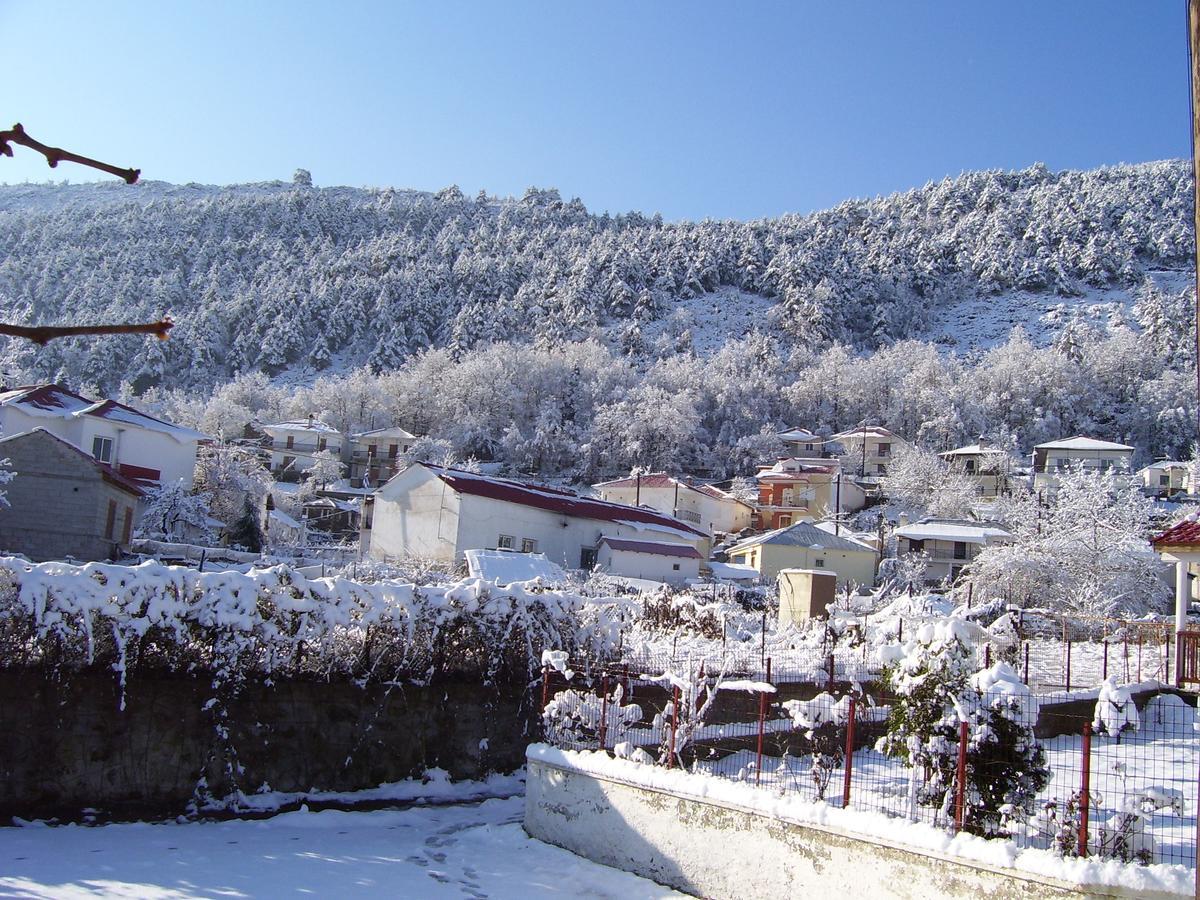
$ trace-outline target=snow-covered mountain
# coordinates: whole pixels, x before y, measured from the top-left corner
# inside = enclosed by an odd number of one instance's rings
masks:
[[[550,345],[591,337],[645,363],[678,352],[715,353],[731,338],[764,331],[785,347],[842,344],[868,350],[916,336],[962,352],[1003,340],[1013,324],[1023,324],[1038,345],[1079,324],[1148,326],[1134,304],[1149,275],[1166,294],[1185,288],[1192,247],[1190,171],[1181,161],[1055,173],[1039,165],[1019,172],[973,173],[884,198],[849,201],[822,213],[751,222],[717,221],[669,223],[642,214],[596,215],[552,190],[530,190],[521,199],[466,198],[454,187],[436,193],[320,187],[281,182],[225,187],[162,184],[0,185],[0,315],[21,322],[126,321],[171,313],[179,324],[168,343],[136,338],[55,343],[42,349],[11,341],[0,351],[6,372],[24,377],[65,377],[74,384],[203,388],[252,370],[295,379],[364,364],[386,371],[430,345],[463,350],[502,340]]]

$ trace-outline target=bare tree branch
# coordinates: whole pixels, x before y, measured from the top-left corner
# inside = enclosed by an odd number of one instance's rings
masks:
[[[28,339],[39,345],[45,345],[48,341],[59,338],[84,335],[119,334],[153,334],[161,340],[166,340],[174,323],[169,317],[153,323],[82,326],[23,326],[0,323],[0,335],[6,335]]]
[[[141,170],[132,168],[124,169],[58,148],[47,146],[27,135],[21,124],[17,123],[9,131],[0,131],[0,155],[12,157],[13,151],[10,144],[15,143],[29,148],[44,155],[51,169],[57,167],[59,162],[65,160],[97,169],[121,178],[129,184],[137,183]]]
[[[71,336],[113,334],[152,334],[163,340],[167,339],[174,323],[167,317],[157,322],[149,323],[82,326],[23,326],[0,323],[0,334],[28,339],[41,346],[54,339]],[[18,122],[9,131],[0,131],[0,154],[11,158],[13,154],[12,143],[24,146],[42,154],[52,169],[61,161],[68,161],[97,169],[121,178],[129,184],[135,184],[140,176],[140,169],[124,169],[58,148],[45,145],[28,135]]]

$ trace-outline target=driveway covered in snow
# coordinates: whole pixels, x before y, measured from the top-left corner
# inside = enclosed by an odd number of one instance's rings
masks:
[[[659,898],[680,895],[644,879],[583,860],[568,852],[527,838],[521,827],[523,796],[461,805],[361,812],[300,810],[262,820],[209,823],[0,828],[0,894],[7,897],[65,898],[106,896],[178,900],[182,898],[316,897],[499,898],[576,897],[607,898]]]

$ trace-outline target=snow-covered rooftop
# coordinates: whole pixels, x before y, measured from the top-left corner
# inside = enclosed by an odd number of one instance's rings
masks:
[[[802,546],[830,550],[853,552],[875,551],[859,541],[831,534],[807,522],[800,522],[786,527],[748,538],[728,550],[729,554],[737,553],[744,549],[762,544]]]
[[[341,434],[337,429],[325,423],[315,419],[307,420],[291,421],[262,426],[267,431],[273,430],[303,432],[327,435],[336,435]]]
[[[990,455],[1004,455],[1006,451],[998,448],[976,443],[941,453],[940,457]]]
[[[382,437],[395,437],[403,439],[410,439],[415,440],[416,436],[403,429],[398,426],[390,426],[352,434],[352,438],[358,440]]]
[[[691,545],[625,539],[603,536],[599,541],[608,545],[611,549],[651,555],[698,559],[702,559],[701,554]]]
[[[1113,451],[1135,451],[1134,447],[1117,443],[1081,436],[1076,436],[1072,438],[1038,444],[1035,449],[1075,450],[1098,451],[1106,450]]]
[[[935,521],[914,523],[896,528],[895,535],[913,540],[949,540],[966,543],[983,544],[1013,539],[1011,533],[1001,528],[977,523]]]
[[[470,576],[499,584],[503,586],[538,579],[547,584],[563,584],[567,579],[565,571],[541,553],[522,553],[500,550],[472,549],[464,551]]]
[[[777,433],[777,435],[780,439],[787,442],[804,442],[819,443],[825,441],[823,438],[803,428],[793,428]]]
[[[170,423],[113,400],[92,400],[70,391],[58,384],[24,386],[0,393],[0,405],[18,407],[25,415],[69,419],[87,415],[164,434],[180,442],[212,440],[209,436],[192,429]]]

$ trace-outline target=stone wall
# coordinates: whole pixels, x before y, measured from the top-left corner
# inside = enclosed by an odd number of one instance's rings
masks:
[[[208,677],[132,675],[124,697],[112,672],[74,672],[61,681],[36,673],[0,672],[0,822],[6,817],[78,816],[85,807],[116,816],[171,815],[184,811],[202,774],[215,795],[227,793],[226,760],[244,768],[236,785],[249,794],[265,784],[278,791],[354,790],[415,776],[436,765],[459,779],[520,767],[528,739],[521,697],[470,684],[447,682],[425,687],[372,685],[361,688],[350,682],[285,681],[273,685],[251,684],[226,706],[203,707],[214,694]],[[218,723],[228,722],[229,742],[218,738]]]

